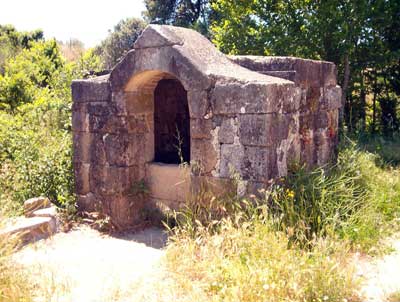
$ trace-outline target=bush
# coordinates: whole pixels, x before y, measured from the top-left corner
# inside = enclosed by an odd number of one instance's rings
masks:
[[[374,246],[388,227],[393,218],[400,217],[400,180],[398,171],[381,168],[375,165],[376,156],[368,152],[357,150],[354,143],[349,141],[350,146],[342,149],[335,165],[318,168],[309,172],[302,169],[288,176],[283,185],[274,187],[272,192],[266,192],[277,212],[273,214],[279,230],[286,230],[292,240],[306,245],[311,243],[316,238],[329,236],[350,239],[353,245],[365,250]]]

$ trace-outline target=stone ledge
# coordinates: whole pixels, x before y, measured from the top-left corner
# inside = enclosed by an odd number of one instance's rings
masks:
[[[21,218],[11,222],[4,229],[0,230],[0,237],[13,237],[18,239],[24,244],[47,238],[54,234],[57,230],[57,225],[55,217],[32,217],[30,218]]]

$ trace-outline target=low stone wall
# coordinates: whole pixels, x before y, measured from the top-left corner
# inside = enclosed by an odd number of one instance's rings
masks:
[[[324,165],[334,158],[336,154],[336,148],[338,140],[338,116],[341,105],[341,89],[336,80],[337,76],[336,66],[332,63],[323,61],[319,61],[290,57],[270,57],[248,56],[230,56],[229,58],[236,63],[251,70],[265,74],[289,79],[295,83],[301,90],[301,97],[298,112],[298,142],[300,146],[300,162],[305,164],[310,167],[317,165]]]

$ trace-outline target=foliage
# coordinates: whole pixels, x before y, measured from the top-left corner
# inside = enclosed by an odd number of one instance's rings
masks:
[[[149,23],[162,24],[168,24],[178,26],[195,28],[204,34],[207,34],[208,30],[208,17],[209,11],[208,0],[170,0],[166,1],[158,0],[145,0],[145,3],[147,10],[144,14],[145,18]]]
[[[18,105],[31,102],[35,96],[35,87],[40,88],[52,88],[52,85],[56,80],[60,70],[64,64],[63,60],[60,55],[58,47],[55,40],[51,40],[46,42],[34,42],[29,49],[25,49],[14,58],[12,58],[6,62],[4,76],[0,76],[0,109],[14,111]]]
[[[70,86],[73,78],[81,78],[91,71],[100,69],[100,58],[94,54],[93,50],[87,51],[74,62],[66,63],[55,40],[29,42],[29,47],[23,49],[17,54],[6,61],[4,67],[5,71],[4,75],[0,75],[0,192],[0,207],[7,208],[8,214],[16,214],[23,201],[34,196],[45,195],[55,204],[68,207],[74,203],[73,188],[72,161],[71,106],[71,95]]]
[[[124,55],[128,51],[133,48],[133,44],[139,36],[146,25],[146,23],[140,19],[134,18],[129,18],[120,21],[114,28],[114,30],[109,32],[108,36],[96,49],[95,53],[99,55],[106,69],[111,69]]]
[[[20,51],[25,48],[29,48],[31,43],[32,42],[39,41],[43,40],[43,33],[41,30],[37,30],[30,32],[20,32],[15,29],[12,25],[0,25],[0,74],[4,74],[4,63],[13,56]]]

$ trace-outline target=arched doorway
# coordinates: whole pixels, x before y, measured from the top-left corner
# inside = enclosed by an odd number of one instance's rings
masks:
[[[180,82],[176,79],[161,79],[155,88],[154,93],[154,161],[169,164],[179,164],[185,162],[190,163],[190,124],[189,111],[186,91]]]

